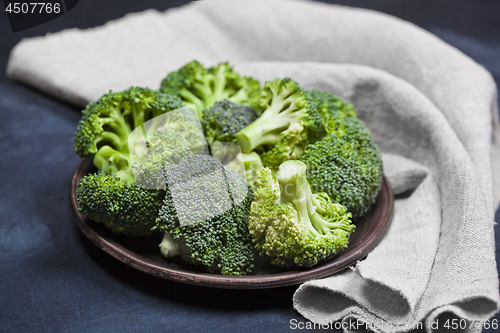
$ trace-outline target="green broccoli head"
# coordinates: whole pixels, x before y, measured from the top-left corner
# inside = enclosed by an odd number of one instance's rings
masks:
[[[187,142],[189,147],[194,151],[201,150],[203,151],[207,144],[203,131],[202,125],[198,117],[197,112],[193,109],[186,110],[185,107],[183,109],[165,113],[160,117],[158,117],[162,123],[157,126],[158,127],[150,126],[150,128],[163,129],[170,129],[181,135]]]
[[[76,198],[79,205],[79,211],[92,220],[96,222],[102,223],[114,232],[132,236],[145,236],[153,233],[153,228],[156,224],[157,213],[162,205],[165,194],[165,191],[148,190],[135,185],[128,186],[126,183],[116,176],[110,175],[88,174],[80,181],[76,194]]]
[[[316,90],[305,91],[307,96],[314,101],[323,124],[327,133],[331,133],[335,128],[334,126],[337,120],[349,117],[356,117],[357,113],[353,105],[350,103],[344,101],[339,97],[333,94],[324,91]]]
[[[258,118],[256,112],[250,107],[234,103],[228,100],[224,100],[217,103],[209,109],[205,111],[203,119],[203,129],[205,133],[207,141],[211,143],[215,141],[230,142],[236,143],[236,134]]]
[[[177,163],[192,152],[186,140],[174,130],[166,129],[155,130],[153,137],[148,142],[149,148],[146,155],[141,158],[137,158],[130,168],[125,171],[110,170],[112,174],[90,174],[83,178],[77,191],[77,199],[82,213],[96,222],[102,223],[115,232],[133,236],[143,236],[151,234],[156,226],[156,219],[165,196],[163,171],[164,167]],[[110,146],[103,146],[100,151],[109,151],[116,153]],[[128,182],[123,180],[125,172]],[[103,155],[98,153],[99,159]]]
[[[187,141],[179,134],[176,131],[168,129],[157,129],[154,133],[152,138],[148,142],[149,148],[146,155],[142,158],[138,158],[132,162],[132,168],[134,173],[136,184],[144,188],[153,189],[165,189],[165,184],[163,174],[163,169],[168,166],[177,163],[185,157],[192,154],[192,150],[189,146]]]
[[[75,134],[75,152],[82,157],[90,157],[97,153],[102,146],[107,145],[122,153],[128,153],[128,136],[132,130],[142,125],[145,121],[164,113],[184,106],[178,96],[162,94],[157,91],[146,88],[132,87],[124,91],[115,93],[111,92],[104,95],[96,101],[89,104],[82,113],[82,118],[80,121]]]
[[[249,222],[249,231],[253,242],[261,255],[270,258],[272,264],[287,267],[293,266],[310,267],[343,251],[348,245],[349,238],[355,227],[351,222],[351,214],[347,212],[345,207],[337,203],[333,203],[326,193],[313,194],[306,178],[306,165],[299,161],[293,160],[282,163],[276,175],[268,168],[264,168],[259,171],[254,187],[255,193],[255,199],[251,206],[251,212]]]
[[[242,77],[227,63],[221,63],[213,67],[206,69],[198,61],[192,61],[176,71],[169,73],[165,79],[161,83],[160,91],[177,95],[186,103],[191,104],[195,104],[200,118],[203,119],[203,110],[210,108],[217,102],[226,99],[235,103],[247,105],[251,107],[256,107],[260,90],[260,82],[250,77]]]
[[[266,82],[261,94],[260,105],[264,111],[258,119],[240,131],[236,136],[239,145],[245,154],[255,150],[263,151],[260,155],[265,166],[276,167],[286,160],[300,158],[306,145],[317,140],[324,135],[324,129],[314,103],[299,86],[295,81],[285,78]]]
[[[164,191],[147,190],[136,185],[134,174],[130,164],[129,141],[132,130],[153,119],[162,119],[162,127],[187,125],[185,119],[168,117],[164,119],[159,116],[184,106],[178,97],[144,88],[133,88],[120,92],[106,94],[97,101],[88,105],[84,111],[75,135],[75,150],[80,156],[93,157],[94,164],[98,169],[98,174],[91,174],[83,178],[77,191],[77,197],[80,207],[80,211],[94,221],[103,223],[113,231],[129,235],[138,236],[151,234],[157,214],[165,195]],[[164,129],[151,139],[152,150],[157,151],[156,157],[166,161],[175,160],[174,154],[182,156],[187,148],[184,139],[171,130]],[[152,174],[157,165],[150,161],[148,165],[141,165],[139,176],[143,178]],[[167,148],[166,144],[173,145]]]
[[[129,136],[133,129],[142,125],[149,120],[174,109],[183,107],[181,100],[176,96],[163,94],[147,88],[132,87],[124,91],[115,93],[111,92],[103,96],[95,102],[89,104],[84,110],[75,134],[75,151],[82,157],[94,157],[94,165],[98,168],[100,173],[106,175],[113,174],[118,176],[129,185],[133,183],[133,178],[129,163],[129,155],[128,142]]]
[[[370,132],[360,119],[350,117],[336,121],[333,132],[319,141],[307,147],[301,159],[307,166],[307,177],[315,191],[326,192],[333,200],[347,207],[348,211],[352,213],[354,220],[364,215],[369,208],[374,202],[381,187],[383,168],[382,160],[378,148],[374,143]]]
[[[252,190],[240,176],[229,168],[224,166],[215,158],[205,155],[192,155],[185,158],[178,164],[172,165],[165,169],[165,178],[168,184],[164,201],[159,213],[155,229],[165,232],[166,236],[160,246],[165,256],[181,255],[183,259],[190,263],[207,267],[210,272],[219,272],[225,275],[246,275],[252,268],[253,256],[247,226],[253,194]]]

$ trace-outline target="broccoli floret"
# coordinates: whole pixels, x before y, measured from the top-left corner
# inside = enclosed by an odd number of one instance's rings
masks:
[[[130,168],[128,143],[129,135],[132,130],[142,125],[149,120],[174,109],[183,107],[181,100],[173,95],[166,95],[147,88],[132,87],[124,91],[115,93],[111,92],[103,96],[95,102],[89,104],[84,110],[75,135],[75,152],[82,157],[94,157],[94,165],[98,168],[100,173],[106,175],[113,174],[119,177],[129,185],[133,184],[133,176]]]
[[[93,157],[94,164],[98,169],[98,174],[90,174],[83,178],[77,191],[77,199],[82,213],[94,221],[103,223],[114,232],[135,236],[151,235],[158,211],[161,206],[165,193],[164,191],[150,190],[137,185],[130,163],[129,142],[131,131],[152,119],[162,119],[162,126],[167,127],[175,124],[159,116],[174,109],[182,108],[183,104],[178,97],[143,88],[131,88],[122,92],[106,94],[97,101],[88,105],[84,111],[75,135],[75,150],[80,156]],[[157,136],[149,133],[152,138],[150,150],[155,151],[155,158],[166,163],[173,163],[176,155],[185,156],[184,150],[188,150],[186,140],[171,130],[165,129],[158,132]],[[159,167],[150,161],[148,164],[138,165],[139,177],[153,183],[154,169]],[[164,141],[168,135],[172,136],[169,141]],[[153,159],[150,153],[145,159]],[[145,153],[149,148],[145,147]]]
[[[191,151],[186,140],[174,131],[169,129],[155,130],[153,137],[148,141],[149,147],[147,154],[133,163],[131,168],[135,174],[131,176],[131,184],[128,184],[115,174],[90,174],[83,178],[77,191],[77,199],[82,213],[96,222],[102,223],[115,232],[133,236],[142,236],[151,234],[156,225],[155,221],[165,196],[164,185],[163,168],[178,162],[183,158],[191,154]],[[113,149],[108,146],[104,146],[100,149]]]
[[[160,129],[155,131],[153,137],[148,141],[149,149],[146,155],[132,163],[132,167],[137,185],[150,189],[165,189],[165,184],[162,172],[164,167],[177,163],[185,157],[193,153],[189,146],[187,141],[180,135],[176,131],[168,129]]]
[[[77,200],[79,204],[79,211],[92,220],[104,224],[114,232],[134,236],[145,236],[153,233],[152,228],[156,225],[155,221],[165,195],[164,191],[149,190],[140,187],[134,184],[130,186],[116,176],[110,175],[88,174],[80,182],[77,191]]]
[[[243,158],[246,176],[248,184],[253,185],[256,179],[257,172],[264,167],[261,160],[260,156],[256,153],[254,152],[250,152],[252,153],[243,153]]]
[[[340,204],[332,202],[326,193],[319,193],[313,194],[306,178],[306,165],[302,162],[293,160],[282,163],[275,176],[269,168],[265,168],[259,171],[254,187],[255,191],[255,200],[251,206],[251,213],[249,221],[249,231],[253,242],[261,255],[270,258],[272,264],[287,267],[291,266],[310,267],[339,253],[347,247],[349,238],[355,227],[351,221],[351,214],[347,212],[345,207]]]
[[[304,92],[295,81],[285,78],[266,82],[261,95],[260,104],[264,111],[258,119],[239,132],[236,136],[239,145],[245,154],[255,150],[264,151],[260,154],[264,166],[276,167],[286,160],[300,158],[306,145],[319,139],[324,133],[324,129],[314,103]]]
[[[305,92],[314,102],[321,117],[324,126],[327,133],[331,133],[335,128],[334,126],[337,120],[349,117],[356,117],[357,113],[353,105],[350,103],[344,101],[339,97],[333,94],[324,91],[316,90],[312,90]]]
[[[224,167],[216,158],[205,155],[192,155],[185,158],[179,163],[165,168],[165,178],[167,182],[166,195],[157,220],[155,229],[167,233],[160,246],[165,256],[179,255],[189,263],[207,267],[210,272],[219,272],[225,275],[246,275],[252,268],[253,256],[247,226],[253,194],[252,190],[240,176],[228,167]]]
[[[328,193],[332,200],[346,206],[355,220],[363,216],[373,203],[381,187],[383,168],[382,160],[378,148],[374,143],[371,134],[362,121],[356,118],[351,117],[343,119],[336,120],[332,133],[319,141],[307,147],[301,159],[307,166],[307,178],[315,191]]]
[[[93,163],[98,169],[99,174],[106,175],[115,175],[123,181],[128,185],[135,183],[134,177],[131,167],[130,169],[129,155],[128,153],[124,153],[117,150],[108,145],[104,145],[99,149],[98,153],[94,155]]]
[[[160,91],[177,95],[187,104],[195,104],[200,118],[203,119],[203,110],[210,108],[217,102],[226,99],[235,103],[247,105],[254,108],[257,106],[258,97],[260,92],[260,82],[250,77],[242,77],[227,63],[221,63],[213,67],[206,69],[198,61],[192,61],[176,71],[169,73],[165,79],[161,83]]]
[[[351,103],[343,101],[342,99],[334,94],[319,90],[310,90],[305,92],[316,104],[318,111],[322,117],[328,115],[328,113],[339,111],[344,117],[356,117],[357,113],[354,107]]]
[[[207,143],[203,131],[201,123],[195,110],[186,110],[187,107],[184,108],[163,114],[159,117],[155,117],[148,126],[147,133],[148,131],[148,137],[155,134],[150,132],[153,131],[167,129],[173,130],[184,138],[187,142],[190,148],[194,151],[205,150]],[[163,94],[167,96],[173,96],[169,94]]]
[[[236,143],[236,134],[258,118],[256,112],[250,107],[234,103],[228,100],[224,100],[217,103],[209,109],[205,111],[203,119],[203,129],[207,140],[210,144],[215,141],[230,142]]]

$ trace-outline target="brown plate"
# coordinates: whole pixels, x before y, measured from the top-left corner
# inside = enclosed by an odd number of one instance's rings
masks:
[[[341,254],[309,269],[285,269],[272,266],[265,260],[256,256],[255,267],[251,275],[243,276],[226,276],[208,273],[200,267],[187,264],[180,258],[164,258],[161,254],[158,245],[161,241],[162,235],[158,233],[147,237],[130,237],[116,234],[112,232],[103,225],[92,221],[78,211],[78,205],[76,199],[76,191],[80,180],[87,174],[96,171],[90,159],[82,159],[76,168],[71,180],[69,197],[71,212],[76,223],[83,233],[100,248],[110,255],[130,266],[147,273],[159,277],[184,283],[220,288],[243,289],[252,289],[269,288],[300,284],[308,280],[321,278],[331,275],[344,269],[366,256],[381,240],[388,229],[392,218],[393,206],[393,195],[387,180],[384,175],[382,187],[375,203],[365,216],[356,223],[356,230],[351,236],[348,248]]]

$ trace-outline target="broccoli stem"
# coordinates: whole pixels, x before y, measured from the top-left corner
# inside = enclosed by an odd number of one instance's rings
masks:
[[[224,69],[221,65],[218,69],[214,76],[214,82],[213,95],[212,93],[214,103],[218,101],[222,101],[222,100],[227,98],[229,94],[226,90],[227,81]]]
[[[97,136],[96,137],[95,142],[97,147],[99,147],[101,142],[112,144],[117,150],[121,150],[123,143],[123,142],[122,138],[118,135],[112,132],[109,132],[105,131]]]
[[[320,236],[324,233],[322,229],[316,227],[311,220],[311,212],[308,208],[310,207],[311,200],[307,196],[301,196],[303,197],[293,200],[293,202],[296,208],[300,219],[306,226],[308,232],[311,236],[316,237]],[[318,215],[317,213],[313,215]]]
[[[111,147],[106,145],[106,146],[101,147],[94,157],[93,162],[95,166],[99,169],[99,173],[102,174],[108,175],[112,174],[118,177],[128,185],[134,184],[135,181],[129,161],[129,155],[116,150]]]
[[[281,95],[274,96],[270,106],[262,113],[261,117],[246,127],[236,135],[238,143],[244,153],[248,153],[262,145],[274,145],[279,141],[281,132],[289,127],[291,123],[298,120],[301,115],[301,112],[296,112],[299,107],[295,104],[292,96],[283,96],[283,92]]]
[[[128,152],[128,137],[131,132],[130,126],[119,109],[113,108],[111,113],[109,117],[101,119],[101,126],[108,126],[114,131],[112,132],[106,131],[106,130],[97,137],[96,144],[101,141],[108,141],[114,145],[115,149],[124,152]]]
[[[162,255],[167,258],[172,257],[179,255],[179,243],[178,241],[174,241],[167,233],[165,233],[162,241],[159,245]]]
[[[246,175],[247,181],[249,184],[253,184],[256,178],[256,175],[259,170],[263,168],[263,165],[260,157],[257,153],[253,152],[249,153],[243,153],[243,158]]]
[[[166,122],[166,116],[162,115],[153,118],[147,122],[146,134],[148,138],[152,138],[157,130],[160,130],[165,128]]]
[[[205,108],[205,104],[203,100],[202,100],[192,92],[185,88],[184,88],[179,91],[179,94],[182,98],[190,103],[195,104],[198,114],[201,120],[201,118],[203,113],[202,113]]]
[[[220,66],[215,74],[214,82],[213,97],[212,103],[215,103],[227,99],[234,103],[241,104],[248,100],[248,95],[245,90],[246,89],[241,88],[235,93],[230,96],[231,94],[227,87],[227,80],[225,67]]]
[[[313,236],[320,236],[321,229],[317,230],[312,222],[310,218],[316,212],[316,207],[313,202],[311,190],[305,174],[306,172],[306,165],[300,161],[293,160],[284,162],[280,165],[279,170],[276,176],[281,188],[281,194],[280,199],[281,203],[293,203],[298,213],[300,221],[303,221],[306,226],[309,233]]]
[[[311,216],[311,222],[315,229],[321,231],[323,235],[329,233],[333,229],[341,229],[349,232],[353,230],[349,220],[345,214],[340,221],[332,222],[326,220],[317,212]]]
[[[232,96],[225,98],[234,103],[241,104],[242,104],[248,101],[249,96],[248,95],[246,91],[242,88],[239,91]]]
[[[348,216],[339,211],[341,219],[333,222],[326,219],[321,215],[332,209],[325,209],[324,205],[327,201],[323,193],[316,195],[313,194],[306,177],[306,166],[303,162],[294,160],[289,160],[280,165],[276,178],[280,184],[281,190],[280,203],[292,203],[297,210],[299,219],[305,223],[309,236],[316,237],[328,234],[333,228],[339,228],[349,232],[353,230]],[[328,214],[327,219],[332,214]]]
[[[145,100],[143,103],[135,104],[133,108],[134,129],[144,124],[144,123],[146,119],[146,111],[149,107],[149,104]]]
[[[243,153],[248,153],[252,152],[255,148],[266,144],[270,144],[274,145],[278,143],[281,131],[277,130],[274,132],[266,133],[258,126],[246,127],[244,133],[240,132],[236,135],[237,141]]]
[[[203,109],[209,106],[214,104],[214,100],[212,88],[211,90],[210,85],[205,79],[202,83],[194,83],[193,86],[194,89],[198,94],[201,98],[201,99],[204,103]]]

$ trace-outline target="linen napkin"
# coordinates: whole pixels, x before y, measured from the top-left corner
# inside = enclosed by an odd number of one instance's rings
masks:
[[[225,1],[197,2],[161,13],[152,10],[130,15],[97,28],[82,31],[73,29],[43,37],[24,40],[13,49],[7,68],[7,77],[32,86],[60,99],[82,106],[110,90],[119,91],[132,85],[158,88],[162,77],[194,58],[207,65],[229,60],[241,73],[265,80],[288,76],[296,80],[306,89],[316,88],[332,92],[353,103],[360,117],[370,129],[383,154],[385,171],[397,196],[393,221],[385,238],[367,257],[352,268],[327,278],[302,284],[294,295],[294,307],[306,318],[321,325],[336,322],[346,331],[362,331],[351,322],[364,322],[367,328],[379,332],[405,332],[421,327],[427,331],[440,331],[447,319],[463,319],[467,324],[463,332],[479,332],[482,321],[495,314],[500,304],[494,249],[494,203],[491,159],[494,116],[497,109],[495,84],[488,72],[460,52],[418,27],[387,15],[365,10],[301,1]]]

